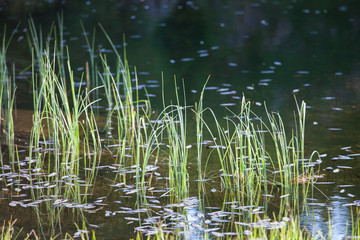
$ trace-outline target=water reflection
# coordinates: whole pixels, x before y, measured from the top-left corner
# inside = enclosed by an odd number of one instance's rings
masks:
[[[302,224],[314,235],[321,233],[323,235],[325,233],[329,234],[329,228],[331,228],[331,234],[333,239],[343,239],[351,230],[351,206],[346,206],[348,203],[348,199],[341,196],[340,197],[338,193],[334,192],[331,195],[329,200],[323,203],[320,201],[324,201],[323,197],[319,196],[321,200],[317,201],[314,205],[310,205],[310,214],[301,217]]]
[[[224,107],[236,110],[242,94],[251,99],[255,109],[261,112],[263,101],[271,109],[286,115],[294,107],[293,95],[308,102],[308,151],[315,149],[327,154],[322,163],[329,181],[359,185],[356,170],[343,173],[339,165],[357,168],[359,156],[347,156],[359,152],[359,138],[360,134],[359,117],[360,88],[359,79],[359,43],[360,19],[357,12],[360,3],[355,1],[336,2],[292,1],[186,1],[164,0],[132,1],[0,1],[0,21],[8,24],[8,32],[20,21],[22,22],[9,49],[9,64],[16,62],[17,81],[21,87],[17,91],[17,103],[19,108],[30,108],[32,93],[26,81],[31,74],[26,67],[32,62],[26,41],[28,12],[32,12],[35,22],[41,24],[45,34],[59,11],[63,12],[66,31],[64,35],[64,45],[69,47],[74,63],[77,67],[79,81],[85,69],[84,62],[89,61],[88,52],[80,24],[81,20],[90,36],[99,21],[121,49],[124,33],[126,38],[129,62],[137,67],[142,89],[146,88],[154,106],[161,106],[161,72],[164,71],[166,93],[173,89],[173,74],[184,81],[190,104],[198,100],[199,94],[207,77],[211,75],[205,98],[208,106],[215,107],[221,114],[229,112]],[[327,214],[330,209],[334,238],[341,238],[345,228],[343,219],[350,219],[349,208],[341,205],[351,202],[360,190],[354,190],[342,199],[338,199],[339,194],[334,184],[322,189],[329,198],[325,206],[314,206],[313,231],[322,230],[327,231]],[[195,224],[202,223],[197,204],[186,209],[186,217]],[[26,119],[19,110],[15,127],[21,131],[30,130],[31,121]],[[109,54],[111,60],[111,53],[103,35],[96,33],[96,45],[100,52]],[[190,225],[191,238],[199,238],[199,230]],[[344,152],[344,146],[351,146],[353,152]],[[286,119],[292,119],[292,112]]]
[[[203,227],[204,221],[203,217],[205,216],[204,213],[199,210],[199,201],[195,198],[191,200],[197,202],[197,204],[188,207],[184,210],[185,212],[185,219],[187,220],[185,223],[184,230],[184,234],[185,238],[194,239],[203,239],[202,234],[203,236],[203,232],[201,230]]]

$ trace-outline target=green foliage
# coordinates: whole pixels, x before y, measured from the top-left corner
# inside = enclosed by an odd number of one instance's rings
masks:
[[[285,124],[278,113],[268,112],[265,106],[265,116],[262,120],[251,109],[251,103],[243,97],[238,113],[231,113],[235,116],[221,121],[210,108],[204,107],[204,89],[195,107],[186,105],[186,96],[182,96],[185,104],[181,103],[176,81],[175,86],[176,103],[166,104],[164,99],[163,109],[157,114],[152,114],[150,100],[140,98],[136,68],[133,79],[124,49],[123,58],[105,30],[101,27],[111,46],[116,57],[115,74],[111,74],[112,70],[106,55],[99,53],[99,58],[95,61],[95,32],[90,40],[85,34],[85,40],[89,49],[90,64],[86,63],[86,71],[80,78],[80,86],[76,87],[79,77],[74,75],[71,62],[71,54],[63,44],[63,23],[59,16],[58,25],[53,27],[46,41],[31,19],[29,23],[29,44],[32,55],[32,78],[34,114],[29,146],[27,155],[30,160],[29,175],[35,168],[44,173],[29,180],[31,185],[44,180],[55,185],[50,189],[31,189],[32,198],[36,200],[45,194],[58,196],[79,204],[87,203],[87,194],[96,180],[96,167],[110,155],[110,161],[118,165],[120,171],[134,166],[135,172],[113,176],[112,182],[124,184],[134,183],[137,196],[136,203],[138,208],[147,202],[147,189],[153,188],[153,173],[147,173],[149,167],[166,163],[166,188],[170,189],[164,195],[169,203],[178,206],[191,196],[192,180],[190,165],[195,167],[198,183],[198,199],[205,199],[207,186],[204,180],[208,178],[215,180],[213,184],[218,189],[223,200],[222,210],[236,213],[237,218],[220,230],[232,229],[239,239],[311,239],[312,237],[303,230],[296,218],[305,202],[299,202],[310,194],[315,180],[315,170],[311,164],[317,154],[313,153],[306,161],[304,143],[306,106],[304,102],[297,104],[295,115],[295,128],[290,134],[286,130]],[[5,37],[0,54],[0,100],[2,123],[6,120],[9,151],[14,152],[12,136],[14,132],[12,114],[14,107],[14,85],[10,85],[10,79],[6,64],[6,50]],[[291,218],[289,222],[279,221],[281,227],[272,229],[248,225],[240,223],[263,223],[262,219],[268,218],[266,211],[272,197],[278,197],[280,210],[273,219]],[[46,211],[48,218],[48,226],[53,229],[61,223],[62,208],[54,208],[49,202],[36,209],[38,219]],[[98,126],[97,115],[91,107],[102,100],[107,104],[106,121],[103,132]],[[239,208],[230,208],[226,206],[225,202],[236,202],[244,206],[265,207],[265,214],[241,213]],[[158,231],[153,239],[173,239],[178,238],[176,234],[170,234],[162,230],[161,225],[153,225]],[[12,239],[14,222],[9,222],[8,226],[2,229],[2,239]],[[219,171],[214,174],[214,170],[208,168],[209,162],[218,160]],[[82,210],[74,210],[83,222],[82,229],[86,229],[85,218]],[[83,239],[95,239],[95,233],[83,233],[79,236]],[[84,178],[88,184],[82,188],[77,179]],[[196,148],[189,144],[189,139],[195,139]],[[138,233],[137,239],[144,239],[142,235]],[[211,144],[203,143],[208,137]],[[205,231],[204,238],[209,238],[209,234]],[[115,150],[110,149],[110,145],[115,146]],[[58,180],[66,178],[66,183]],[[56,235],[53,230],[49,235]],[[10,160],[14,162],[15,154]]]

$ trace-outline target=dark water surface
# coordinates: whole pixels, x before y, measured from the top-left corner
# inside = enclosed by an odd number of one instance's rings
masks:
[[[305,100],[308,104],[306,142],[308,151],[317,150],[323,155],[321,169],[326,178],[319,180],[330,184],[318,184],[314,197],[320,205],[310,205],[314,210],[314,232],[321,229],[326,232],[329,211],[333,227],[333,236],[335,240],[342,237],[346,228],[345,221],[351,221],[349,203],[359,199],[360,189],[359,159],[360,143],[360,1],[295,1],[252,1],[227,0],[221,1],[210,0],[190,1],[159,0],[119,1],[112,0],[96,1],[26,1],[0,1],[1,34],[6,23],[8,33],[20,22],[18,29],[8,51],[8,62],[16,64],[18,73],[30,65],[31,59],[26,35],[29,13],[45,35],[60,12],[64,16],[64,44],[69,47],[72,62],[79,73],[83,72],[89,57],[80,22],[84,25],[90,36],[96,27],[96,48],[111,55],[110,47],[99,27],[98,22],[104,27],[114,42],[121,49],[125,35],[128,61],[132,66],[136,66],[140,83],[146,86],[154,108],[161,108],[161,76],[163,72],[166,92],[173,91],[174,74],[178,80],[184,80],[189,105],[193,104],[210,74],[205,97],[205,104],[224,115],[228,114],[225,106],[236,112],[239,108],[240,97],[244,96],[253,102],[253,110],[260,114],[264,111],[264,101],[270,110],[279,112],[286,121],[292,121],[295,108],[294,94],[299,101]],[[112,206],[100,215],[89,214],[86,221],[100,226],[97,230],[98,236],[107,238],[121,232],[126,239],[133,234],[133,225],[123,224],[123,218],[110,218],[105,214],[112,214],[118,206]],[[1,206],[1,216],[13,215],[20,219],[18,223],[25,225],[37,215],[32,208]],[[25,73],[18,75],[17,83],[20,87],[17,91],[17,109],[31,109],[27,102],[31,97]],[[73,220],[63,224],[65,231],[74,231]],[[194,212],[192,221],[196,222],[197,201],[189,205]],[[134,200],[121,196],[122,208]],[[107,204],[117,199],[106,199]],[[103,225],[108,229],[102,232]],[[104,186],[110,184],[104,180]],[[98,198],[105,194],[100,192]]]

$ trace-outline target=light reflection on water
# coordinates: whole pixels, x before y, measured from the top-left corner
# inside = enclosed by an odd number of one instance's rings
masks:
[[[349,202],[348,199],[337,195],[333,195],[331,199],[323,204],[311,206],[309,207],[310,213],[301,216],[301,222],[314,236],[320,232],[324,235],[328,236],[329,232],[329,225],[331,230],[332,239],[342,239],[351,232],[351,206],[343,206]]]
[[[186,209],[186,213],[185,215],[188,222],[188,226],[189,232],[185,231],[185,238],[191,239],[195,239],[199,240],[202,239],[203,232],[199,229],[204,226],[204,220],[199,216],[204,216],[204,213],[199,210],[199,201],[197,201],[198,203],[187,208]]]

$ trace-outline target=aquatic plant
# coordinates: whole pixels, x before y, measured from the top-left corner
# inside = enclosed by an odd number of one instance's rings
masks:
[[[176,238],[174,233],[185,236],[194,229],[207,237],[218,237],[233,234],[241,238],[272,236],[276,238],[297,237],[302,240],[303,235],[289,235],[287,231],[301,231],[297,222],[289,224],[275,220],[298,215],[301,206],[300,195],[304,200],[312,190],[315,153],[306,160],[304,142],[306,103],[298,104],[295,115],[295,130],[288,134],[279,113],[268,112],[265,106],[265,116],[261,118],[252,111],[250,102],[243,97],[239,103],[239,112],[230,112],[233,117],[218,118],[212,109],[205,106],[204,88],[195,107],[187,105],[185,93],[182,97],[175,79],[175,103],[166,103],[163,90],[163,108],[153,113],[149,99],[140,97],[136,67],[132,71],[126,59],[126,51],[121,55],[108,35],[102,28],[115,56],[115,64],[109,64],[107,55],[100,52],[95,60],[94,35],[91,40],[84,34],[89,51],[90,64],[86,63],[85,73],[78,77],[73,73],[70,53],[63,44],[63,24],[60,17],[57,26],[52,27],[46,41],[31,19],[29,23],[29,44],[32,56],[31,68],[34,112],[32,128],[25,160],[20,160],[12,166],[18,166],[19,175],[26,170],[26,179],[31,197],[31,203],[12,201],[11,206],[34,206],[40,229],[49,228],[49,232],[39,230],[44,237],[56,234],[55,229],[60,227],[64,209],[70,208],[77,221],[86,222],[84,212],[97,207],[88,196],[95,188],[97,172],[104,161],[109,161],[114,171],[107,175],[112,188],[121,188],[132,200],[133,208],[138,210],[153,206],[153,211],[131,211],[140,226],[136,231],[150,232],[159,238]],[[105,102],[106,107],[103,113],[107,118],[101,131],[93,105]],[[208,202],[209,185],[214,196],[219,199],[216,211],[204,210]],[[276,201],[281,202],[273,220],[269,220],[270,206]],[[193,223],[190,208],[200,209],[202,214]],[[150,219],[157,215],[161,218],[143,226],[142,219],[145,215]],[[193,198],[191,191],[194,177],[197,185],[197,198]],[[5,66],[5,51],[1,55],[3,73],[7,73]],[[176,230],[167,228],[166,220],[177,226]],[[209,222],[222,223],[215,230],[210,227]],[[14,97],[6,105],[11,111],[14,107]],[[106,216],[114,216],[118,213],[105,210]],[[42,215],[47,215],[46,223],[42,222]],[[216,166],[215,170],[208,167],[210,163]],[[181,219],[182,224],[172,219]],[[161,193],[154,193],[156,187]],[[271,230],[272,227],[285,230]],[[0,86],[2,95],[5,88]],[[299,182],[306,176],[307,181]],[[151,205],[150,200],[159,204]]]
[[[277,169],[274,173],[279,176],[279,181],[282,186],[281,191],[281,195],[291,196],[291,198],[283,198],[285,204],[282,200],[280,205],[284,204],[287,205],[291,202],[292,211],[300,212],[299,206],[302,204],[298,202],[300,195],[304,200],[308,196],[310,188],[316,179],[312,176],[315,175],[314,163],[320,156],[315,150],[306,160],[304,147],[305,139],[305,127],[306,103],[302,101],[301,105],[296,104],[297,106],[297,111],[294,115],[296,129],[292,131],[290,139],[288,139],[283,121],[278,113],[271,113],[267,112],[270,127],[269,131],[274,144],[275,152],[276,154],[274,158]],[[307,181],[301,179],[306,177]],[[284,207],[280,207],[280,209],[285,209]]]
[[[188,156],[187,135],[187,111],[186,100],[184,106],[181,106],[177,88],[175,86],[175,96],[177,101],[177,105],[173,105],[167,106],[163,112],[163,121],[166,127],[166,133],[168,152],[168,168],[169,186],[172,190],[170,195],[174,194],[178,202],[188,197],[189,187],[189,178],[187,169],[188,165]],[[176,78],[175,80],[175,84],[177,87]]]
[[[13,236],[14,234],[14,225],[16,222],[16,220],[9,219],[7,226],[6,223],[5,219],[1,228],[1,237],[0,239],[5,240],[15,239],[17,238]]]
[[[207,109],[210,113],[216,126],[214,131],[207,123],[209,119],[205,120],[197,112],[197,117],[200,118],[210,134],[213,141],[212,145],[208,146],[216,155],[219,160],[222,172],[220,176],[221,182],[227,193],[223,201],[230,201],[241,202],[245,205],[254,205],[258,206],[262,202],[266,205],[271,197],[276,193],[281,200],[286,199],[291,195],[291,202],[294,202],[294,206],[299,206],[297,200],[299,195],[298,191],[299,187],[304,187],[303,197],[307,196],[311,180],[299,186],[298,176],[308,176],[312,180],[313,169],[311,163],[313,160],[314,154],[305,162],[299,158],[304,157],[303,141],[304,143],[303,133],[305,112],[305,102],[298,110],[300,135],[293,133],[292,138],[287,143],[285,129],[279,114],[275,113],[268,113],[265,120],[261,119],[252,112],[250,108],[250,103],[243,98],[241,102],[240,113],[234,114],[232,119],[226,118],[226,128],[222,127],[211,109]],[[204,134],[197,132],[198,138]],[[275,148],[270,147],[272,142]],[[270,124],[265,123],[266,119]]]
[[[52,203],[42,201],[43,196],[55,196],[54,201],[65,199],[80,205],[87,202],[87,193],[95,178],[96,173],[95,168],[101,155],[101,145],[94,113],[92,111],[90,106],[97,101],[89,101],[88,97],[91,92],[87,92],[80,87],[76,90],[74,77],[69,59],[64,65],[64,57],[63,48],[59,47],[55,27],[52,29],[54,36],[45,42],[42,41],[41,31],[37,32],[34,23],[30,19],[29,24],[29,39],[32,52],[32,63],[33,105],[34,103],[33,125],[29,138],[28,154],[26,163],[20,165],[28,168],[28,172],[25,177],[29,183],[29,188],[33,206],[39,204],[36,212],[39,220],[40,227],[42,211],[46,212],[48,226],[52,229],[60,223],[62,209],[55,209]],[[19,165],[19,176],[23,177],[25,169]],[[60,22],[59,32],[62,36],[62,26]],[[88,184],[80,184],[81,179],[85,182]],[[44,186],[40,186],[39,183],[48,183]],[[91,171],[84,171],[84,169],[91,169]],[[52,43],[50,39],[55,39]]]
[[[8,48],[15,31],[13,31],[8,40],[6,38],[6,27],[5,27],[1,46],[0,53],[0,130],[1,128],[0,137],[7,139],[6,140],[6,144],[8,148],[8,152],[9,158],[12,163],[12,167],[14,168],[15,157],[14,134],[14,112],[15,90],[15,76],[14,71],[15,69],[13,65],[13,77],[11,74],[8,67],[7,68],[6,53]],[[2,158],[2,151],[0,145],[0,158]],[[1,161],[2,166],[4,161]]]

